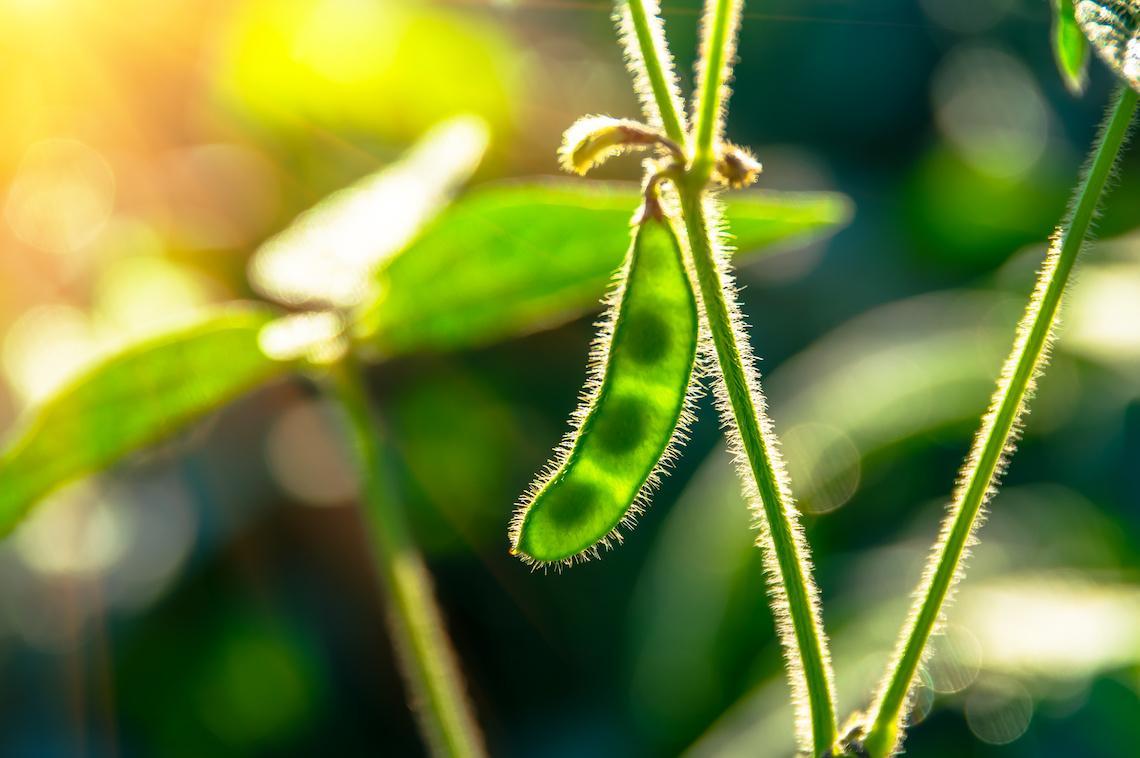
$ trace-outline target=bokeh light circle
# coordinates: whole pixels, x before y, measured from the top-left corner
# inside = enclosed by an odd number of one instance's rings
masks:
[[[114,205],[116,181],[111,166],[102,155],[82,142],[70,139],[48,139],[33,144],[26,152],[8,192],[3,213],[14,234],[25,243],[40,250],[61,255],[73,253],[83,248],[97,236],[110,217]]]

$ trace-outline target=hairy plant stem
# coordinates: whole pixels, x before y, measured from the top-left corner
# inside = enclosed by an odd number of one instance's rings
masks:
[[[700,179],[707,180],[714,162],[724,97],[726,80],[731,64],[729,58],[735,48],[734,36],[739,18],[739,6],[742,0],[707,0],[706,5],[704,39],[701,52],[700,79],[696,96],[693,156],[691,171]]]
[[[815,755],[821,755],[832,747],[837,732],[830,664],[825,648],[825,640],[815,600],[816,593],[805,559],[799,554],[806,546],[797,544],[794,510],[779,482],[776,467],[761,417],[762,409],[756,407],[751,384],[752,366],[746,366],[728,299],[730,295],[717,264],[705,211],[703,185],[682,185],[682,212],[706,316],[727,396],[763,509],[787,605],[787,613],[794,635],[795,649],[786,650],[787,656],[798,656],[798,661],[789,661],[790,670],[802,672],[811,720],[811,739]]]
[[[942,537],[935,547],[908,625],[904,630],[896,657],[872,710],[872,721],[863,745],[877,758],[889,755],[897,748],[908,695],[929,638],[936,627],[946,598],[952,587],[980,510],[993,492],[1017,432],[1018,422],[1031,393],[1033,382],[1044,361],[1064,290],[1096,211],[1098,202],[1125,139],[1139,95],[1123,85],[1099,135],[1088,170],[1078,189],[1071,218],[1062,235],[1058,252],[1046,263],[1019,330],[1019,334],[972,451],[966,462],[956,500],[944,524]]]
[[[357,458],[362,487],[363,510],[379,574],[390,605],[388,616],[398,659],[412,695],[411,699],[422,731],[433,756],[482,756],[487,754],[464,690],[463,680],[434,597],[430,577],[411,534],[405,515],[386,475],[385,444],[379,424],[369,404],[361,370],[350,357],[331,369],[332,391],[344,411]]]
[[[650,85],[654,99],[657,103],[662,123],[669,138],[684,148],[687,138],[681,117],[680,103],[675,100],[670,82],[672,78],[663,64],[644,0],[627,0],[630,15],[645,68],[645,73]]]
[[[754,367],[745,364],[751,354],[741,348],[733,321],[734,296],[718,267],[714,236],[704,206],[717,152],[722,111],[742,0],[708,0],[692,140],[685,138],[679,103],[673,95],[653,33],[653,26],[642,0],[627,0],[647,80],[669,137],[685,147],[690,165],[669,177],[681,198],[681,211],[706,316],[733,419],[762,507],[773,554],[765,560],[778,569],[779,577],[771,576],[777,598],[775,615],[778,624],[791,623],[792,636],[780,632],[794,689],[800,690],[795,681],[801,677],[810,720],[812,753],[821,757],[833,747],[837,730],[829,660],[806,550],[795,523],[796,514],[780,478],[772,440],[766,436],[767,423],[756,401],[760,387],[753,387]],[[777,606],[787,604],[787,619]]]

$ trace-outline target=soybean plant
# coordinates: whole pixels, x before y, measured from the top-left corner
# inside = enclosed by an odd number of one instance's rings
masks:
[[[594,348],[594,372],[568,434],[549,465],[521,501],[510,529],[512,551],[534,565],[570,565],[621,539],[619,528],[632,524],[663,466],[674,456],[702,368],[714,376],[719,409],[749,502],[756,515],[770,593],[796,710],[799,750],[814,756],[867,755],[882,758],[899,752],[916,675],[962,568],[967,549],[1013,451],[1035,381],[1045,367],[1065,289],[1132,120],[1140,89],[1140,0],[1109,2],[1056,0],[1053,40],[1059,66],[1068,87],[1078,93],[1085,85],[1089,43],[1123,81],[1099,135],[1068,219],[1058,228],[970,454],[892,662],[868,713],[855,712],[838,731],[831,664],[807,551],[737,303],[720,212],[720,191],[753,183],[761,167],[749,152],[722,140],[723,125],[742,0],[707,0],[691,128],[687,125],[657,5],[653,0],[619,0],[615,16],[646,122],[590,116],[568,129],[562,153],[565,167],[577,174],[622,151],[646,150],[643,208],[633,217],[634,241]],[[659,236],[663,260],[673,257],[672,274],[657,281],[657,296],[641,293],[646,235]],[[697,353],[688,348],[697,331],[689,326],[688,306],[667,308],[692,288],[701,321]],[[688,370],[680,370],[677,362],[692,354]],[[647,318],[642,308],[657,308],[657,318]]]
[[[621,255],[619,247],[627,229],[627,207],[641,196],[638,188],[580,182],[519,181],[481,186],[450,202],[480,161],[488,136],[479,120],[458,117],[433,129],[402,158],[318,203],[258,249],[249,266],[250,281],[271,303],[234,303],[202,308],[189,320],[119,345],[25,412],[0,447],[0,537],[7,535],[35,505],[70,480],[110,468],[130,454],[161,442],[258,385],[289,375],[302,375],[333,399],[342,411],[339,430],[352,444],[361,485],[361,508],[377,576],[388,600],[390,631],[413,709],[429,750],[436,755],[480,755],[485,749],[445,623],[391,471],[393,456],[382,413],[368,393],[365,365],[420,352],[470,348],[556,325],[594,309]],[[695,300],[677,256],[677,242],[659,214],[650,214],[633,252],[620,318],[613,323],[615,341],[621,345],[597,394],[619,416],[623,402],[640,401],[646,373],[670,366],[655,401],[625,406],[655,434],[678,423],[697,344]],[[749,252],[836,227],[847,219],[847,201],[838,195],[755,193],[737,198],[728,209]],[[611,453],[625,445],[622,425],[600,426],[598,438]],[[660,340],[641,338],[657,318],[659,330],[676,338],[664,351]],[[638,450],[623,460],[652,466],[660,450]],[[583,485],[611,486],[582,465],[574,474]],[[563,548],[535,542],[523,546],[541,555]]]

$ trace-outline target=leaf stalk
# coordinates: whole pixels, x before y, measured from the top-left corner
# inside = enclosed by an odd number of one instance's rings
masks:
[[[634,72],[647,81],[669,138],[691,150],[689,165],[667,177],[677,189],[691,257],[712,342],[723,381],[724,417],[748,470],[742,470],[746,490],[760,501],[765,558],[774,610],[801,719],[801,741],[820,757],[833,748],[837,733],[831,665],[819,612],[818,593],[811,577],[807,546],[802,536],[746,339],[737,326],[740,320],[731,281],[718,256],[717,225],[710,222],[709,184],[719,155],[724,106],[734,55],[742,0],[711,0],[707,1],[692,134],[685,136],[679,104],[661,59],[669,54],[664,41],[653,34],[659,20],[649,17],[644,0],[626,0],[645,72]]]
[[[742,0],[707,0],[700,61],[700,74],[696,96],[693,158],[691,171],[701,183],[707,182],[715,163],[724,106],[727,95],[727,84],[735,52],[735,40],[739,22]]]
[[[412,695],[411,701],[432,755],[438,756],[474,757],[487,755],[464,688],[463,679],[434,595],[430,578],[401,507],[384,472],[387,467],[384,441],[380,424],[369,403],[361,368],[349,357],[330,368],[332,393],[344,411],[361,478],[364,511],[376,563],[390,606],[389,619],[397,656]]]
[[[876,758],[895,754],[900,744],[908,697],[929,639],[936,628],[944,606],[959,575],[961,565],[983,507],[995,491],[1018,434],[1019,423],[1032,393],[1035,379],[1045,365],[1062,298],[1075,263],[1094,218],[1099,201],[1123,145],[1137,104],[1138,93],[1122,85],[1099,133],[1087,172],[1078,187],[1071,217],[1042,268],[1037,285],[1018,330],[1018,334],[972,450],[965,463],[954,502],[944,522],[941,537],[935,545],[909,621],[902,634],[897,652],[871,711],[871,722],[863,745]]]

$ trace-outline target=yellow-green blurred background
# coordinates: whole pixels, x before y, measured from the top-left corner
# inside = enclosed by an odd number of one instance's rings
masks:
[[[1052,65],[1046,0],[769,0],[747,3],[728,136],[757,150],[770,189],[845,191],[858,208],[853,223],[829,241],[767,258],[741,271],[745,308],[806,520],[838,666],[842,711],[861,707],[884,660],[1052,226],[1059,220],[1112,84],[1095,61],[1085,97],[1069,97]],[[0,429],[97,351],[211,303],[252,296],[244,275],[250,252],[308,206],[387,162],[442,117],[478,113],[492,127],[492,150],[474,182],[554,173],[560,132],[582,113],[637,114],[605,2],[597,0],[0,0]],[[300,378],[255,392],[176,441],[60,492],[0,547],[0,755],[416,755],[422,751],[389,645],[348,464],[313,386]],[[792,721],[749,523],[706,402],[683,459],[623,548],[563,574],[532,573],[505,553],[511,506],[560,436],[583,379],[592,323],[586,320],[482,350],[401,359],[372,369],[374,397],[391,425],[401,492],[423,545],[492,754],[521,756],[790,755]],[[1140,743],[1140,178],[1140,150],[1127,156],[1073,293],[1054,362],[922,689],[908,754],[923,756],[1125,756]],[[664,0],[665,18],[683,72],[692,70],[698,0]],[[603,175],[634,179],[637,165],[621,161]]]

